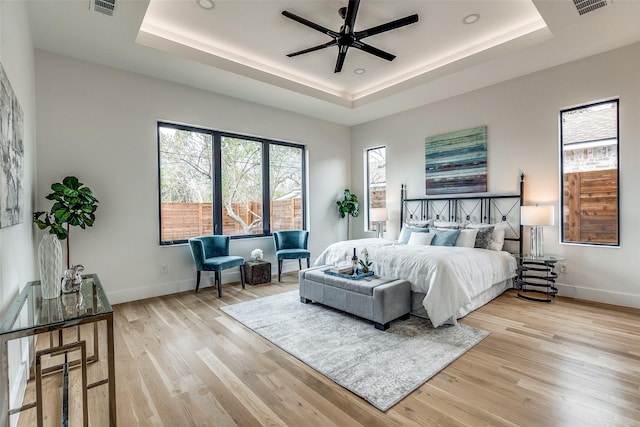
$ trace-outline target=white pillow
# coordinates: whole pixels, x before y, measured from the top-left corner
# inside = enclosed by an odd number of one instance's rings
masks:
[[[431,226],[433,222],[433,219],[425,220],[410,220],[412,219],[405,221],[405,225],[410,227],[419,228],[427,228]]]
[[[434,235],[433,233],[412,232],[409,238],[407,245],[426,245],[424,246],[430,245]]]
[[[509,226],[506,221],[504,221],[494,224],[476,224],[478,223],[468,224],[466,227],[470,229],[478,229],[486,227],[493,226],[494,230],[492,234],[492,241],[487,248],[493,250],[497,251],[501,251],[503,247],[504,243],[504,239],[506,231]]]
[[[494,231],[492,235],[492,241],[489,246],[488,249],[496,251],[501,251],[504,245],[505,229],[503,228],[495,229],[494,227]]]
[[[474,248],[476,236],[478,232],[478,229],[463,229],[458,236],[455,246],[460,247],[465,247]]]

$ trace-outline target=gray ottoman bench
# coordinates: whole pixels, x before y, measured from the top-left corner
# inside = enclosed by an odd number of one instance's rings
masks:
[[[410,283],[405,280],[373,276],[364,279],[356,280],[330,275],[323,272],[331,266],[320,266],[299,271],[299,285],[300,299],[301,303],[317,302],[372,321],[377,329],[384,330],[388,328],[391,321],[399,318],[408,319],[411,308]]]

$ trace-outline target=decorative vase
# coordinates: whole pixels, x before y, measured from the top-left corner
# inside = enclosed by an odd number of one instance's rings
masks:
[[[61,287],[62,265],[62,247],[56,235],[52,234],[45,234],[42,239],[38,247],[38,257],[40,270],[41,288],[42,297],[45,299],[52,299],[60,296]]]

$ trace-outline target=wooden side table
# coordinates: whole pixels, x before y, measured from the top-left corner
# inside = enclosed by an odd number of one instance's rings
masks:
[[[271,263],[264,261],[248,261],[244,263],[245,278],[245,282],[250,285],[254,285],[266,283],[271,283]]]

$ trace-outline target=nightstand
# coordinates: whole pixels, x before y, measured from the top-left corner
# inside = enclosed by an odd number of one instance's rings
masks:
[[[562,257],[553,255],[546,255],[538,257],[533,257],[529,255],[515,255],[518,263],[517,277],[515,281],[517,289],[517,296],[524,299],[532,301],[549,303],[557,295],[558,290],[555,284],[558,275],[555,271],[555,267],[557,263],[566,260]],[[532,294],[542,295],[545,297],[540,297],[529,295]]]

